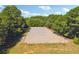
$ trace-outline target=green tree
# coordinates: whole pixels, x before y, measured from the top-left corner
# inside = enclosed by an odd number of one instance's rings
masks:
[[[17,37],[22,35],[22,33],[24,33],[28,27],[25,20],[21,15],[21,11],[14,6],[12,5],[10,6],[6,6],[2,11],[0,15],[0,35],[1,39],[0,42],[6,43],[6,42],[11,43],[17,38]],[[8,46],[11,44],[6,45]],[[2,44],[3,43],[1,43],[1,44]]]
[[[46,17],[44,16],[31,16],[33,17],[26,18],[26,22],[29,26],[36,27],[43,27],[45,25],[46,21]]]
[[[67,32],[67,36],[71,38],[78,37],[79,37],[79,6],[75,8],[70,10],[66,15],[67,17],[67,24],[69,28],[67,29],[68,31]]]

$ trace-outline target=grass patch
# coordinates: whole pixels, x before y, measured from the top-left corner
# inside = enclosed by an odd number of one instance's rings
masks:
[[[9,49],[8,48],[9,54],[71,54],[76,53],[74,54],[79,53],[79,46],[75,44],[71,41],[71,42],[63,44],[27,44],[19,42],[17,45]]]
[[[79,38],[74,38],[73,41],[75,44],[79,44]]]

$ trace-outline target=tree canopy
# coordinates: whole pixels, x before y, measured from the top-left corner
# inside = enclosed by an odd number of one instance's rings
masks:
[[[23,33],[25,32],[28,27],[25,20],[21,15],[21,11],[14,6],[12,5],[10,6],[6,6],[2,11],[0,14],[0,45],[4,45],[6,42],[11,43],[13,42],[11,41],[14,41],[16,37],[17,37]],[[10,45],[9,43],[7,46]]]

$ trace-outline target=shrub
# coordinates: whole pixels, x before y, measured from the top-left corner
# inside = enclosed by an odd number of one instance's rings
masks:
[[[75,44],[79,44],[79,38],[74,38],[73,41]]]

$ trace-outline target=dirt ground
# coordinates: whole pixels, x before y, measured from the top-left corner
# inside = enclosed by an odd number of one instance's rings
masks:
[[[45,27],[31,27],[30,31],[28,32],[27,36],[24,37],[24,43],[30,44],[34,44],[47,43],[47,44],[50,43],[65,43],[69,41],[70,40],[66,38],[58,35],[54,33],[54,32],[49,29]]]

